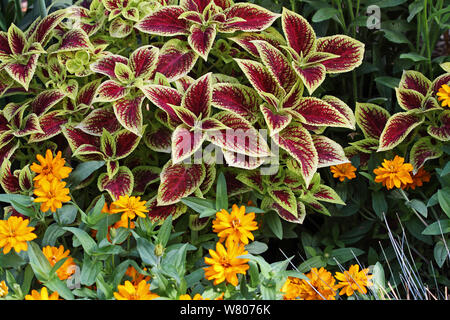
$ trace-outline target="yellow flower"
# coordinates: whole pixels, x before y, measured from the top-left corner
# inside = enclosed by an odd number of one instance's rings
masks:
[[[130,219],[134,219],[136,215],[145,219],[146,215],[145,213],[149,211],[145,206],[146,201],[140,201],[140,196],[137,197],[125,195],[126,196],[120,196],[118,200],[114,201],[111,205],[110,211],[112,214],[119,213],[123,212],[121,218],[124,222]]]
[[[70,250],[64,251],[64,247],[60,244],[59,248],[50,246],[45,246],[42,250],[48,261],[50,262],[51,266],[53,266],[59,261],[67,257],[64,263],[60,266],[56,272],[60,280],[64,280],[68,279],[75,271],[75,263],[73,262],[73,258],[69,256]]]
[[[8,288],[5,281],[4,280],[0,282],[0,298],[3,297],[7,296],[8,294]]]
[[[368,275],[369,269],[367,268],[359,271],[359,265],[351,265],[348,271],[344,271],[344,273],[336,272],[335,277],[339,282],[336,287],[337,289],[342,288],[339,293],[339,295],[345,294],[349,296],[353,295],[354,291],[359,291],[362,295],[367,293],[366,287],[373,284],[369,281],[374,275]]]
[[[217,233],[220,238],[219,241],[222,242],[226,239],[227,246],[229,246],[231,241],[240,242],[244,244],[249,244],[249,239],[254,240],[254,235],[250,232],[258,229],[255,219],[255,213],[251,212],[245,215],[245,206],[238,207],[235,203],[230,214],[224,209],[216,213],[216,219],[212,222],[213,226],[213,231]]]
[[[404,158],[400,157],[396,155],[393,160],[386,160],[386,158],[382,164],[382,167],[378,167],[372,171],[376,174],[375,182],[381,183],[386,186],[388,190],[393,188],[394,186],[398,188],[404,187],[407,184],[413,182],[412,178],[410,174],[413,170],[413,166],[409,163],[404,163]]]
[[[31,170],[38,174],[33,180],[35,181],[37,186],[39,186],[41,180],[44,179],[51,181],[55,178],[61,180],[68,177],[70,172],[72,171],[72,168],[64,166],[66,160],[61,157],[62,154],[60,150],[54,158],[51,150],[47,149],[46,153],[45,158],[39,154],[36,157],[40,164],[34,163],[30,166]]]
[[[69,192],[70,192],[68,188],[65,188],[66,182],[61,181],[55,178],[50,182],[45,179],[40,180],[39,188],[35,189],[34,194],[38,197],[33,201],[36,202],[41,203],[40,209],[42,212],[46,212],[50,210],[55,213],[57,209],[62,207],[62,202],[67,202],[71,200],[70,196],[68,196]]]
[[[7,254],[13,247],[16,252],[27,251],[28,248],[27,241],[31,241],[38,236],[32,232],[35,228],[33,227],[28,227],[29,220],[21,217],[12,216],[5,220],[0,220],[0,248],[3,248],[3,253]]]
[[[214,280],[214,286],[226,280],[229,283],[235,286],[239,285],[237,275],[239,273],[245,275],[250,266],[246,263],[250,260],[248,259],[236,258],[248,253],[245,249],[244,245],[232,242],[227,246],[227,250],[219,241],[216,245],[216,251],[209,249],[210,258],[206,257],[204,259],[206,264],[210,265],[210,267],[204,267],[206,280]]]
[[[151,300],[159,297],[160,296],[150,291],[150,284],[143,280],[138,283],[139,284],[134,285],[128,280],[122,285],[118,285],[118,292],[114,292],[114,297],[118,300]]]
[[[48,292],[46,287],[42,287],[40,294],[37,290],[32,290],[31,295],[27,295],[25,296],[25,300],[61,300],[57,291],[53,292],[49,297]]]
[[[330,167],[331,172],[333,173],[333,177],[335,178],[339,178],[339,179],[342,183],[346,178],[350,180],[357,177],[355,173],[356,169],[351,163],[344,163],[342,164],[335,165]]]
[[[281,289],[285,294],[283,297],[284,300],[294,300],[298,299],[305,300],[335,300],[336,293],[336,289],[335,279],[329,271],[322,267],[318,270],[317,268],[312,268],[309,273],[305,274],[309,280],[301,279],[293,277],[289,277]]]
[[[439,90],[437,94],[438,98],[438,101],[442,101],[442,105],[443,107],[446,106],[450,107],[450,86],[446,84],[443,84]]]
[[[188,294],[180,295],[179,300],[211,300],[209,299],[204,299],[201,295],[197,293],[193,298]]]
[[[412,188],[411,189],[415,190],[416,187],[422,187],[424,182],[429,182],[431,178],[431,177],[430,173],[423,169],[423,167],[421,167],[417,172],[417,173],[412,176],[412,178],[413,182],[411,183],[406,184],[404,188],[408,189]]]

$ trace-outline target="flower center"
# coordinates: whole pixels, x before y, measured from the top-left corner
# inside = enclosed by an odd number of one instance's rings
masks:
[[[226,257],[221,257],[220,261],[221,265],[225,268],[227,268],[231,267],[231,265]]]
[[[231,223],[234,229],[238,229],[236,228],[240,227],[241,223],[240,225],[240,220],[238,218],[234,218]]]

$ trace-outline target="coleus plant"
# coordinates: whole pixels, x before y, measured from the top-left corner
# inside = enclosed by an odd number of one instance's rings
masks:
[[[364,45],[357,40],[341,35],[318,38],[306,19],[286,9],[280,15],[253,4],[228,1],[105,1],[91,0],[52,13],[23,32],[14,26],[0,36],[0,86],[3,97],[15,96],[0,114],[0,153],[2,164],[1,180],[6,192],[31,194],[22,178],[32,179],[28,171],[10,169],[33,162],[36,152],[45,153],[40,147],[62,148],[73,161],[106,163],[105,169],[90,176],[78,186],[94,188],[116,201],[121,195],[140,195],[147,200],[152,221],[160,223],[171,214],[175,218],[188,209],[180,200],[189,196],[204,198],[214,195],[214,185],[218,171],[224,172],[230,197],[254,190],[262,195],[264,209],[277,211],[281,218],[302,224],[308,209],[329,214],[322,202],[343,203],[335,192],[321,182],[318,169],[349,161],[340,145],[326,136],[326,127],[355,129],[355,119],[352,109],[336,96],[313,96],[327,74],[350,71],[359,66],[363,57]],[[216,69],[211,49],[218,41],[233,49],[233,55],[224,60],[234,72],[227,75]],[[279,170],[271,175],[264,176],[259,169],[278,157],[279,147]],[[284,36],[271,26],[280,16]],[[226,163],[217,161],[222,154]]]

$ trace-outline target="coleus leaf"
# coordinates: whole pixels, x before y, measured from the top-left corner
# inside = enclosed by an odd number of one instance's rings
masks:
[[[0,147],[0,163],[2,163],[5,159],[9,159],[19,147],[20,143],[21,142],[15,139],[12,139],[11,141],[7,143],[2,145],[2,147]]]
[[[244,85],[239,84],[220,83],[213,85],[213,90],[211,103],[216,108],[233,112],[243,117],[251,123],[253,123],[257,120],[258,114],[258,107],[260,104],[260,99],[257,93],[254,89]]]
[[[27,92],[29,87],[30,82],[34,75],[37,66],[38,60],[40,54],[32,54],[25,58],[28,60],[23,64],[18,62],[14,62],[8,63],[4,66],[4,70],[10,75],[12,79],[19,83]]]
[[[193,113],[198,119],[203,119],[209,116],[211,111],[212,89],[212,82],[211,73],[207,73],[195,81],[186,91],[182,99],[181,106],[187,109]]]
[[[116,150],[114,159],[117,160],[125,158],[134,151],[140,142],[141,136],[135,134],[129,130],[123,129],[124,130],[117,131],[114,135],[116,146]]]
[[[296,105],[290,109],[284,109],[288,112],[295,118],[297,118],[299,121],[308,125],[317,126],[325,126],[340,127],[351,128],[352,125],[345,116],[331,105],[323,100],[313,97],[305,97],[298,100]]]
[[[143,137],[145,143],[147,147],[156,152],[171,153],[171,140],[172,132],[165,127],[153,127],[146,131]]]
[[[385,109],[377,105],[369,103],[360,103],[356,102],[355,115],[356,121],[363,133],[366,138],[371,138],[378,139],[381,135],[390,116],[389,112]]]
[[[414,170],[413,173],[416,173],[419,169],[419,168],[423,166],[425,162],[429,160],[434,159],[441,157],[443,153],[442,146],[440,143],[436,143],[431,137],[422,137],[416,142],[414,144],[411,149],[410,154],[410,162],[413,166]]]
[[[340,197],[334,189],[326,185],[320,185],[318,189],[314,192],[313,196],[316,200],[321,201],[345,205],[345,203]]]
[[[118,131],[121,127],[120,123],[117,120],[113,111],[112,111],[107,107],[92,110],[76,127],[77,128],[91,135],[97,136],[101,136],[103,128],[112,133]]]
[[[158,190],[157,201],[158,205],[167,205],[179,202],[182,198],[186,197],[195,192],[204,180],[206,174],[204,164],[185,164],[183,163],[173,164],[170,159],[164,166],[160,175],[161,182]]]
[[[40,116],[46,113],[50,109],[63,99],[66,95],[61,91],[57,89],[51,89],[42,92],[35,97],[31,103],[31,108],[36,115]]]
[[[116,62],[114,69],[114,73],[118,81],[121,83],[127,84],[134,80],[134,74],[128,65],[120,62]]]
[[[176,39],[171,39],[166,42],[160,50],[156,71],[162,74],[166,77],[168,81],[174,81],[179,79],[183,77],[189,73],[195,64],[199,56],[192,50],[190,48],[187,42]]]
[[[21,55],[24,51],[25,48],[27,44],[27,40],[23,31],[19,29],[16,25],[12,24],[11,25],[8,29],[8,35],[7,35],[9,47],[11,51],[11,53],[17,55]]]
[[[88,134],[77,128],[69,124],[62,127],[62,131],[72,151],[74,151],[83,145],[91,145],[95,147],[100,146],[100,139],[99,137]]]
[[[237,175],[236,179],[256,190],[261,194],[265,194],[265,188],[262,179],[261,173],[257,170],[252,170],[254,171],[244,171]]]
[[[213,118],[225,125],[228,129],[213,131],[208,133],[207,139],[216,145],[226,150],[237,153],[247,155],[251,157],[266,157],[271,155],[270,150],[267,143],[258,131],[246,120],[236,114],[227,111],[223,111],[213,115]]]
[[[133,22],[129,20],[122,19],[121,17],[116,17],[111,23],[109,27],[109,33],[111,37],[116,38],[124,38],[131,34],[133,30]]]
[[[45,114],[39,118],[39,125],[43,133],[35,133],[30,136],[27,143],[34,143],[44,141],[49,139],[59,134],[62,130],[62,126],[66,124],[68,120],[61,116],[59,111],[53,111]]]
[[[129,96],[125,96],[125,97],[113,102],[113,109],[117,119],[122,126],[128,130],[141,137],[143,132],[142,125],[142,111],[141,106],[145,96],[141,94],[134,97]]]
[[[153,224],[157,223],[161,224],[170,216],[172,216],[172,220],[174,220],[182,214],[186,212],[187,208],[181,201],[177,203],[168,205],[162,205],[158,204],[157,198],[155,197],[147,203],[147,207],[149,211],[147,214]]]
[[[81,29],[73,29],[66,32],[62,38],[58,49],[54,52],[72,51],[85,50],[89,50],[93,47],[86,32]]]
[[[294,194],[290,188],[286,186],[277,186],[273,187],[269,187],[267,190],[268,194],[271,196],[274,201],[284,209],[290,212],[292,215],[297,216],[297,201]]]
[[[297,215],[293,215],[290,211],[287,210],[282,207],[270,197],[265,197],[262,202],[261,207],[266,210],[271,209],[275,211],[282,219],[291,223],[295,223],[302,224],[306,216],[306,211],[305,206],[302,202],[297,200]]]
[[[112,102],[122,98],[125,96],[127,92],[127,88],[114,80],[108,80],[104,82],[100,84],[100,85],[97,89],[95,99],[94,97],[94,102]]]
[[[240,168],[248,170],[252,170],[257,168],[263,164],[266,158],[262,157],[253,157],[240,153],[223,149],[222,150],[223,154],[226,162],[228,166],[233,167]]]
[[[428,126],[427,130],[428,134],[438,140],[443,141],[450,141],[450,113],[449,109],[444,111],[439,114],[439,118],[441,125],[438,127],[432,125]]]
[[[313,140],[309,132],[300,124],[292,121],[286,128],[273,136],[273,140],[299,163],[301,169],[301,173],[306,185],[309,185],[312,178],[318,167],[319,159]]]
[[[161,168],[150,166],[137,166],[131,170],[134,178],[134,183],[133,194],[139,195],[144,194],[145,190],[146,190],[147,186],[160,180],[159,176],[161,172]]]
[[[429,92],[430,93],[435,97],[442,85],[447,84],[450,82],[450,73],[446,73],[444,74],[443,74],[434,79],[431,85]]]
[[[54,28],[58,26],[61,21],[66,18],[70,11],[64,10],[59,10],[50,14],[45,17],[40,21],[32,28],[33,32],[31,33],[29,43],[38,42],[42,44],[46,41],[47,36]]]
[[[419,125],[424,121],[424,117],[420,115],[412,113],[404,112],[399,112],[390,117],[380,137],[380,143],[379,147],[377,151],[382,151],[389,150],[400,144],[413,129]]]
[[[175,130],[172,135],[172,162],[175,164],[180,162],[193,155],[201,146],[206,137],[205,133],[200,130],[191,130],[185,125],[179,125]]]
[[[293,68],[311,95],[322,83],[325,79],[326,75],[326,67],[322,64],[318,64],[303,66],[300,65],[294,61],[292,63]]]
[[[282,28],[288,43],[291,48],[300,56],[306,57],[311,51],[315,49],[316,36],[314,30],[305,18],[298,14],[283,7],[282,16]]]
[[[335,35],[331,36],[318,38],[316,42],[317,46],[316,50],[319,52],[325,52],[337,55],[338,57],[323,61],[322,64],[326,67],[327,73],[341,73],[350,71],[361,65],[364,54],[364,44],[361,42],[345,35]]]
[[[339,112],[347,119],[349,124],[350,124],[350,129],[355,130],[356,121],[355,116],[352,109],[344,102],[338,98],[333,96],[327,95],[321,98],[321,99],[329,104]]]
[[[87,106],[91,106],[93,102],[96,91],[100,85],[101,83],[101,79],[96,79],[86,84],[79,90],[77,94],[76,101],[77,106],[81,105],[83,104]]]
[[[148,15],[135,25],[135,28],[142,32],[157,35],[163,36],[167,36],[182,35],[187,34],[188,26],[187,21],[183,19],[179,19],[180,15],[186,11],[180,6],[173,6],[171,5],[158,8]]]
[[[114,54],[108,54],[90,65],[90,69],[94,72],[102,74],[107,75],[109,78],[114,79],[116,78],[115,71],[115,67],[116,63],[122,63],[126,65],[128,64],[128,59],[120,55]]]
[[[407,111],[415,109],[420,109],[422,104],[422,102],[425,98],[422,94],[414,90],[410,89],[395,88],[396,93],[397,101],[401,108]]]
[[[399,89],[413,90],[425,96],[431,86],[431,81],[427,78],[421,73],[417,71],[411,70],[404,70],[401,78],[399,84]]]
[[[158,107],[166,112],[168,116],[180,124],[181,122],[174,110],[173,106],[177,106],[181,105],[182,95],[175,89],[170,87],[159,85],[148,85],[140,87],[140,90],[144,93],[145,97]]]
[[[190,29],[190,33],[188,37],[188,42],[191,48],[200,56],[206,61],[209,53],[213,45],[216,35],[216,28],[214,25],[210,25],[205,28],[199,25],[193,24]]]
[[[0,184],[3,189],[6,193],[17,193],[21,191],[18,174],[14,175],[11,171],[11,162],[7,159],[5,159],[2,163],[0,170]]]
[[[359,151],[365,153],[371,154],[372,153],[378,149],[379,142],[378,139],[370,138],[366,138],[355,142],[348,143]]]
[[[137,49],[131,53],[129,60],[129,65],[133,73],[135,78],[147,79],[151,79],[154,75],[157,65],[158,59],[159,49],[150,45],[142,46]]]
[[[289,113],[285,112],[280,112],[274,111],[271,107],[264,104],[263,103],[260,107],[260,108],[270,132],[271,136],[279,132],[285,128],[291,122],[292,118],[292,117]]]
[[[287,58],[276,48],[267,42],[259,40],[253,41],[253,43],[257,49],[260,57],[263,63],[267,69],[271,74],[277,81],[280,86],[286,91],[284,92],[289,92],[295,84],[297,80],[297,77]]]
[[[286,42],[282,35],[273,27],[270,27],[259,33],[253,32],[244,32],[240,33],[235,36],[228,38],[235,42],[244,49],[255,57],[260,57],[257,49],[253,42],[255,40],[262,40],[269,43],[276,48],[280,48],[282,46],[286,44]]]
[[[271,26],[272,24],[280,15],[272,12],[260,6],[250,3],[237,3],[223,11],[226,17],[225,22],[219,26],[221,32],[233,32],[239,30],[239,31],[254,32],[261,31]]]
[[[116,174],[111,178],[108,177],[107,173],[103,173],[99,175],[97,184],[99,191],[104,191],[106,190],[113,200],[117,200],[121,196],[130,195],[133,189],[134,183],[134,177],[130,169],[121,165],[118,170]]]
[[[216,176],[217,172],[216,171],[216,167],[214,163],[209,163],[205,162],[204,164],[205,168],[205,177],[202,183],[199,188],[199,190],[203,193],[201,194],[206,194],[211,188],[215,181]]]
[[[312,140],[318,156],[318,168],[327,167],[332,165],[336,165],[349,162],[341,145],[327,137],[320,135],[312,135]]]
[[[39,133],[43,134],[44,133],[41,128],[39,123],[39,119],[37,115],[33,113],[31,113],[24,119],[23,120],[23,125],[17,130],[13,133],[16,137],[22,137],[33,134]]]

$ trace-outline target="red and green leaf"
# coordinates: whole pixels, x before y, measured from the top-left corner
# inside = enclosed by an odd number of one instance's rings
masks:
[[[11,53],[17,55],[21,55],[24,51],[25,48],[27,44],[27,40],[23,31],[13,24],[12,23],[8,30],[8,37],[7,35],[9,47],[11,51]]]
[[[266,210],[271,209],[275,211],[282,219],[291,223],[295,223],[302,224],[306,216],[306,211],[305,206],[302,202],[297,200],[297,215],[294,215],[289,211],[283,208],[276,202],[271,198],[269,197],[265,197],[262,202],[261,207]]]
[[[422,167],[426,161],[433,159],[439,158],[443,155],[442,145],[433,141],[431,137],[421,137],[412,147],[410,153],[410,163],[413,165],[414,171],[415,174],[421,166]]]
[[[92,110],[76,127],[81,130],[88,134],[96,136],[101,136],[103,128],[112,133],[118,131],[121,127],[120,123],[117,120],[113,111],[106,107],[107,108],[100,108]]]
[[[256,190],[261,194],[265,194],[265,188],[263,184],[261,173],[260,171],[256,170],[252,171],[244,171],[237,175],[236,179],[240,181],[246,185]]]
[[[36,24],[34,25],[33,31],[30,38],[29,43],[38,42],[42,44],[47,41],[47,36],[51,33],[54,28],[56,28],[63,19],[66,18],[70,11],[64,10],[58,10],[48,15]]]
[[[338,98],[333,96],[327,95],[320,98],[324,101],[328,103],[344,116],[348,121],[348,123],[352,126],[348,127],[353,130],[355,130],[356,121],[355,116],[352,109],[344,102]]]
[[[27,57],[28,60],[24,64],[17,62],[13,62],[9,63],[4,66],[4,70],[10,75],[12,79],[19,83],[27,92],[31,80],[33,77],[38,63],[38,59],[40,54],[32,54]]]
[[[415,109],[420,109],[422,105],[422,103],[425,97],[421,93],[414,90],[410,89],[395,88],[396,93],[397,101],[401,108],[407,111]]]
[[[293,68],[307,89],[310,95],[320,86],[325,79],[326,75],[326,67],[322,64],[318,64],[303,66],[293,61],[292,64]]]
[[[88,50],[92,49],[92,45],[86,32],[81,29],[74,29],[67,31],[64,35],[61,40],[60,46],[58,48],[56,52],[71,51]]]
[[[146,131],[143,137],[144,141],[147,147],[156,152],[171,153],[171,136],[172,134],[170,130],[165,127],[153,127],[149,129],[151,130]]]
[[[345,35],[334,35],[317,39],[317,51],[331,53],[337,55],[338,57],[323,61],[322,64],[326,67],[327,73],[341,73],[350,71],[361,65],[364,54],[364,44],[357,40]]]
[[[363,133],[366,138],[371,138],[378,139],[381,135],[383,131],[390,116],[389,112],[385,109],[377,105],[369,103],[360,103],[356,102],[355,115],[356,121]]]
[[[120,55],[114,54],[108,54],[90,65],[91,70],[94,72],[106,75],[112,79],[116,79],[115,70],[116,63],[122,63],[126,65],[128,64],[128,59]]]
[[[38,116],[40,116],[44,114],[48,111],[63,99],[66,95],[61,91],[57,89],[51,89],[40,93],[35,97],[31,103],[31,108],[33,112]]]
[[[143,119],[141,106],[144,99],[144,95],[137,95],[139,96],[132,97],[126,96],[118,100],[113,103],[113,108],[117,119],[122,126],[128,130],[141,137],[143,132],[142,127],[142,123]]]
[[[148,45],[146,46],[142,46],[137,49],[131,53],[129,61],[129,65],[134,74],[134,78],[148,79],[152,78],[156,69],[157,64],[158,60],[159,49],[152,46]]]
[[[320,185],[318,189],[313,195],[313,196],[316,200],[321,201],[338,204],[345,205],[345,203],[336,192],[334,189],[328,186],[324,185]]]
[[[21,189],[19,183],[19,179],[18,175],[14,175],[11,171],[11,165],[10,161],[6,159],[7,160],[3,160],[0,170],[0,184],[3,189],[6,193],[17,193],[21,191]]]
[[[340,164],[349,162],[341,145],[327,137],[320,135],[312,135],[312,140],[318,156],[318,168],[327,167]]]
[[[223,11],[226,17],[225,22],[219,26],[221,32],[231,32],[238,31],[254,32],[261,31],[271,26],[272,24],[280,15],[272,12],[264,8],[254,4],[248,3],[237,3]]]
[[[199,130],[195,130],[191,131],[188,127],[184,125],[179,125],[175,130],[172,135],[172,162],[175,164],[180,162],[190,157],[201,147],[204,140],[205,140],[206,136],[203,132]]]
[[[99,191],[104,191],[106,190],[113,200],[117,200],[120,196],[131,195],[134,185],[134,177],[130,169],[126,167],[122,166],[117,170],[117,173],[111,178],[108,177],[107,173],[103,173],[99,175],[97,184]]]
[[[235,152],[222,149],[223,154],[226,162],[228,166],[248,170],[253,170],[257,168],[263,164],[265,160],[265,158],[261,157],[252,157],[245,154]]]
[[[186,91],[182,99],[181,106],[187,109],[193,113],[197,118],[202,119],[207,118],[211,111],[212,89],[212,82],[211,73],[207,73],[195,81]]]
[[[270,131],[270,135],[276,134],[277,133],[284,129],[290,123],[292,119],[292,116],[288,113],[284,112],[280,112],[274,111],[271,107],[264,104],[263,103],[260,107],[262,113],[264,117],[266,123]]]
[[[252,32],[243,32],[233,37],[228,38],[233,41],[243,48],[248,52],[254,56],[259,58],[259,54],[257,49],[253,42],[253,41],[258,40],[262,40],[267,42],[276,48],[280,48],[286,44],[284,39],[282,35],[273,27],[269,27],[269,28],[263,31],[258,33]]]
[[[315,47],[316,37],[315,33],[312,27],[305,18],[298,14],[285,8],[284,7],[282,14],[282,28],[285,36],[290,47],[300,56],[306,57]]]
[[[134,183],[133,194],[140,195],[144,194],[145,190],[149,185],[158,181],[160,176],[161,170],[160,168],[151,166],[137,166],[131,170],[134,178]]]
[[[178,18],[186,11],[180,6],[165,6],[157,9],[145,17],[139,22],[135,26],[135,28],[142,32],[157,35],[163,36],[167,36],[182,35],[187,34],[188,24],[186,20]]]
[[[196,191],[202,183],[206,174],[204,164],[186,164],[182,163],[174,164],[170,160],[163,168],[160,177],[161,181],[158,190],[157,201],[159,205],[167,205],[177,203],[183,198],[188,196]]]
[[[172,220],[174,220],[187,211],[187,206],[180,202],[174,204],[166,205],[159,205],[156,196],[148,202],[147,207],[149,211],[147,214],[153,224],[161,224],[170,216],[172,216]]]
[[[166,112],[170,118],[180,123],[181,122],[178,117],[173,107],[174,106],[180,106],[183,96],[175,89],[170,87],[159,85],[147,85],[139,88],[144,93],[145,97],[151,101],[155,105]]]
[[[199,25],[193,24],[190,29],[190,34],[188,40],[190,47],[200,56],[206,61],[209,53],[213,45],[216,35],[216,28],[213,24],[205,28]]]
[[[377,151],[382,151],[389,150],[400,144],[407,136],[410,132],[424,121],[424,117],[413,113],[403,112],[394,114],[392,117],[390,117],[380,137],[380,143],[379,147]]]
[[[285,186],[278,186],[274,187],[269,187],[267,191],[274,201],[284,209],[288,211],[295,216],[297,216],[297,201],[294,194],[291,189]]]
[[[441,125],[438,127],[431,125],[427,128],[427,130],[428,134],[436,139],[446,142],[446,141],[450,141],[450,113],[449,109],[444,111],[439,114],[439,118]]]
[[[425,96],[431,86],[431,81],[427,78],[421,73],[417,71],[411,70],[404,70],[399,83],[399,88],[402,89],[413,90]]]
[[[112,102],[122,98],[127,94],[127,88],[116,81],[114,80],[108,80],[102,83],[101,83],[96,92],[96,95],[94,99],[94,102]]]

